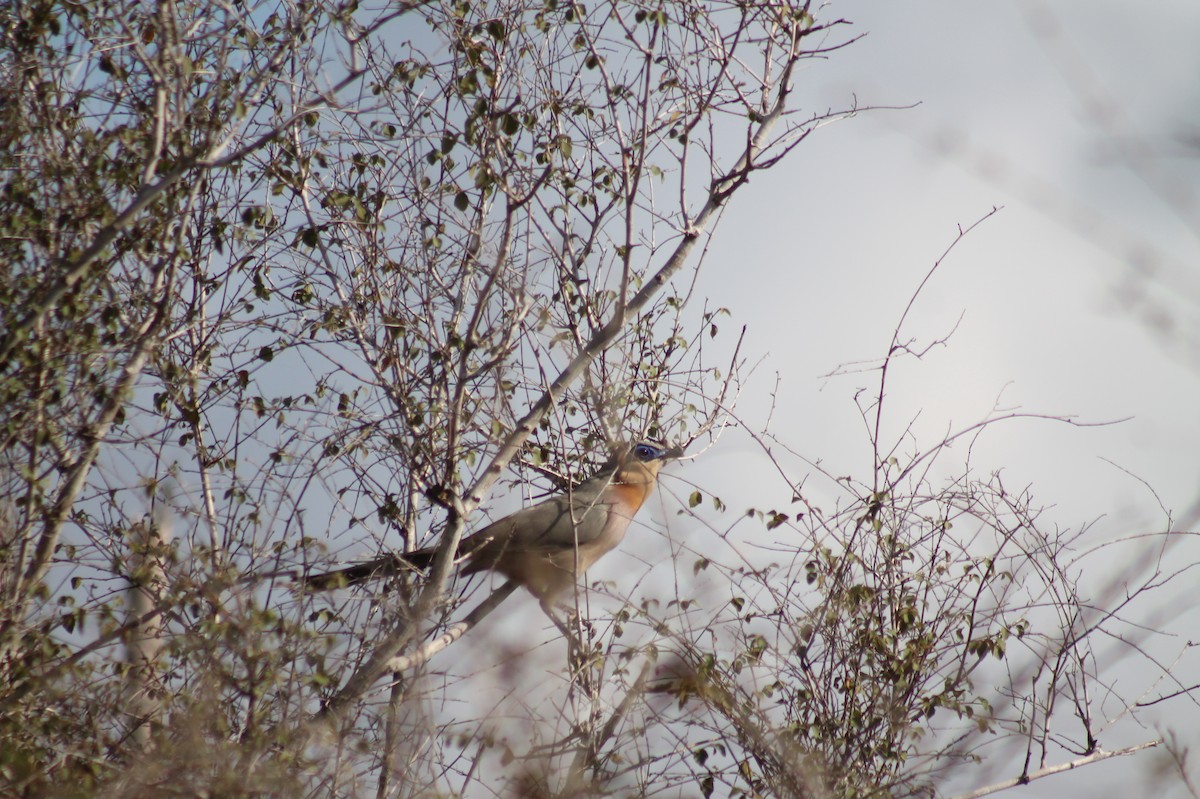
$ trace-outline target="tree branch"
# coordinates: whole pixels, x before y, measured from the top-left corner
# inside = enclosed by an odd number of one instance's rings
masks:
[[[1088,765],[1115,757],[1130,755],[1140,751],[1158,746],[1163,743],[1163,739],[1157,739],[1112,751],[1098,750],[1089,755],[1061,764],[1044,768],[1006,781],[982,788],[967,794],[961,795],[953,799],[975,799],[1015,787],[1027,784],[1035,780],[1076,769]]]

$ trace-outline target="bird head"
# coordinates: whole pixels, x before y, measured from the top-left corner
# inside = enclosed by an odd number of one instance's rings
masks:
[[[649,441],[640,441],[619,449],[615,457],[616,466],[613,478],[614,482],[629,485],[637,485],[654,484],[659,471],[665,464],[682,456],[683,450],[677,446],[669,448],[661,442]]]

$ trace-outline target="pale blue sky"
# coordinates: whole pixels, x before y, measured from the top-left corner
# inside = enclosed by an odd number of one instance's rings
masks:
[[[820,104],[832,104],[852,90],[865,103],[922,105],[912,110],[872,113],[822,130],[727,213],[713,247],[702,284],[750,325],[746,351],[771,353],[742,408],[762,402],[775,370],[783,374],[783,394],[775,427],[808,455],[854,466],[860,424],[848,397],[872,375],[820,379],[841,364],[881,356],[908,297],[957,231],[999,205],[1003,209],[959,244],[910,314],[908,332],[926,342],[964,318],[949,346],[897,371],[892,393],[897,421],[921,411],[925,435],[978,420],[995,403],[1094,422],[1133,417],[1114,428],[1081,431],[1028,422],[1009,429],[992,445],[996,464],[1026,473],[1071,521],[1113,509],[1112,499],[1141,502],[1145,493],[1096,457],[1104,455],[1147,480],[1177,513],[1196,502],[1200,463],[1193,452],[1200,437],[1200,341],[1194,336],[1161,337],[1124,305],[1132,252],[1152,246],[1169,275],[1150,290],[1163,291],[1173,315],[1195,335],[1198,296],[1179,297],[1175,278],[1197,279],[1170,269],[1200,263],[1200,227],[1187,227],[1128,170],[1101,162],[1105,138],[1084,119],[1078,98],[1050,65],[1046,41],[1031,34],[1026,15],[1005,4],[930,2],[850,2],[834,6],[869,36],[801,75]],[[1064,28],[1140,137],[1165,144],[1183,129],[1200,81],[1200,52],[1190,44],[1200,28],[1200,6],[1161,2],[1142,6],[1136,19],[1119,3],[1055,3]],[[970,158],[932,152],[924,144],[935,137],[963,140],[999,164],[995,181],[972,174]],[[1199,162],[1175,158],[1154,163],[1179,179],[1200,174]],[[1050,216],[1035,201],[1061,207],[1081,217],[1078,226]],[[1036,180],[1071,203],[1024,188]],[[1104,485],[1105,508],[1096,507],[1096,481]],[[734,276],[722,263],[739,262]]]

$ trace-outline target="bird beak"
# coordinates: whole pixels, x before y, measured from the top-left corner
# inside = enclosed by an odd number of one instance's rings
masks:
[[[663,460],[673,460],[681,458],[684,454],[684,448],[676,446],[667,451],[663,456]]]

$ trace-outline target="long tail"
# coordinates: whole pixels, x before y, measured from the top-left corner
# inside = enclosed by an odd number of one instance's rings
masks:
[[[301,577],[301,581],[307,586],[315,590],[328,590],[353,585],[358,585],[369,581],[425,569],[432,561],[434,550],[418,550],[404,555],[388,554],[376,559],[329,572]]]

